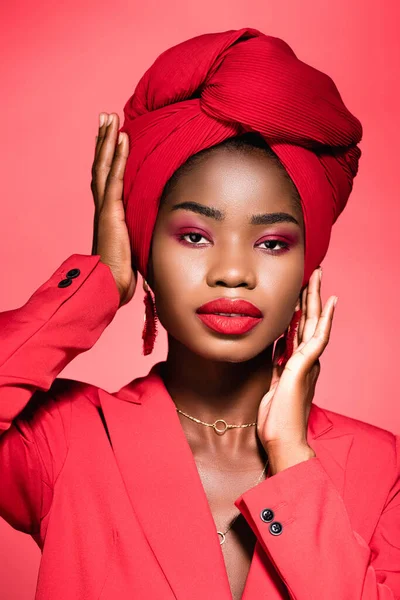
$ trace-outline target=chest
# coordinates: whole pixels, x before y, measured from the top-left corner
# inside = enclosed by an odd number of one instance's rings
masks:
[[[214,465],[208,465],[196,461],[198,471],[205,492],[215,525],[215,534],[219,536],[220,541],[224,540],[221,547],[233,600],[241,600],[250,567],[257,538],[243,516],[234,505],[234,502],[239,495],[254,485],[259,478],[263,468],[261,464],[259,468],[250,470],[249,472],[233,470],[226,471],[219,469]]]

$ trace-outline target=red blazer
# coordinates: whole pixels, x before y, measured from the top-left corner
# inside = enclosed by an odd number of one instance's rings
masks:
[[[110,269],[95,256],[74,254],[35,292],[23,307],[0,314],[0,470],[0,515],[15,528],[32,535],[42,551],[36,600],[179,600],[232,599],[218,535],[196,465],[172,401],[159,374],[159,363],[144,377],[136,379],[114,394],[82,382],[57,377],[58,373],[79,353],[91,348],[117,312],[119,297]],[[308,441],[317,456],[280,472],[242,494],[235,503],[258,538],[242,600],[392,600],[400,598],[400,437],[386,430],[313,405],[309,418]],[[273,521],[262,521],[261,514],[266,507],[273,511]],[[276,536],[271,525],[275,521],[282,525]]]

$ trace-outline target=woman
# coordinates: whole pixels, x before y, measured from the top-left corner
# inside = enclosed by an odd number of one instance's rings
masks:
[[[14,528],[30,533],[43,550],[36,599],[141,599],[265,598],[379,600],[400,598],[400,435],[321,408],[312,402],[320,367],[319,359],[329,340],[336,298],[332,295],[322,308],[320,264],[327,250],[331,226],[345,206],[358,165],[361,126],[344,105],[331,79],[298,60],[283,41],[246,28],[193,38],[163,53],[145,74],[125,107],[125,124],[120,130],[118,114],[102,114],[93,167],[92,188],[96,207],[92,256],[72,254],[22,307],[2,314],[1,404],[0,513]],[[145,355],[152,351],[159,319],[168,332],[168,358],[113,394],[90,384],[56,377],[71,359],[92,347],[119,309],[134,296],[138,269],[144,278],[146,320],[143,335]]]

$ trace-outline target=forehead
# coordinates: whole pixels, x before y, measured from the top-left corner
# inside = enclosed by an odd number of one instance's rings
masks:
[[[166,204],[170,207],[176,203],[188,200],[215,207],[223,211],[227,217],[240,214],[279,211],[285,211],[302,218],[301,209],[297,207],[293,200],[296,190],[294,185],[274,161],[259,149],[242,152],[223,149],[215,149],[204,157],[187,171],[180,175],[170,193],[166,198]]]

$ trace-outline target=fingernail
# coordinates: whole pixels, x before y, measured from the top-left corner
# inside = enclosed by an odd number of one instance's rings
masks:
[[[322,267],[319,267],[320,282],[322,279]]]
[[[100,113],[99,118],[100,127],[102,127],[104,123],[105,119],[105,117],[104,113]]]
[[[113,119],[113,114],[110,114],[107,121],[107,126],[108,126],[112,123]]]
[[[118,146],[123,140],[123,136],[122,132],[120,132],[118,138]]]
[[[333,303],[335,307],[336,306],[338,299],[338,298],[336,295]]]

